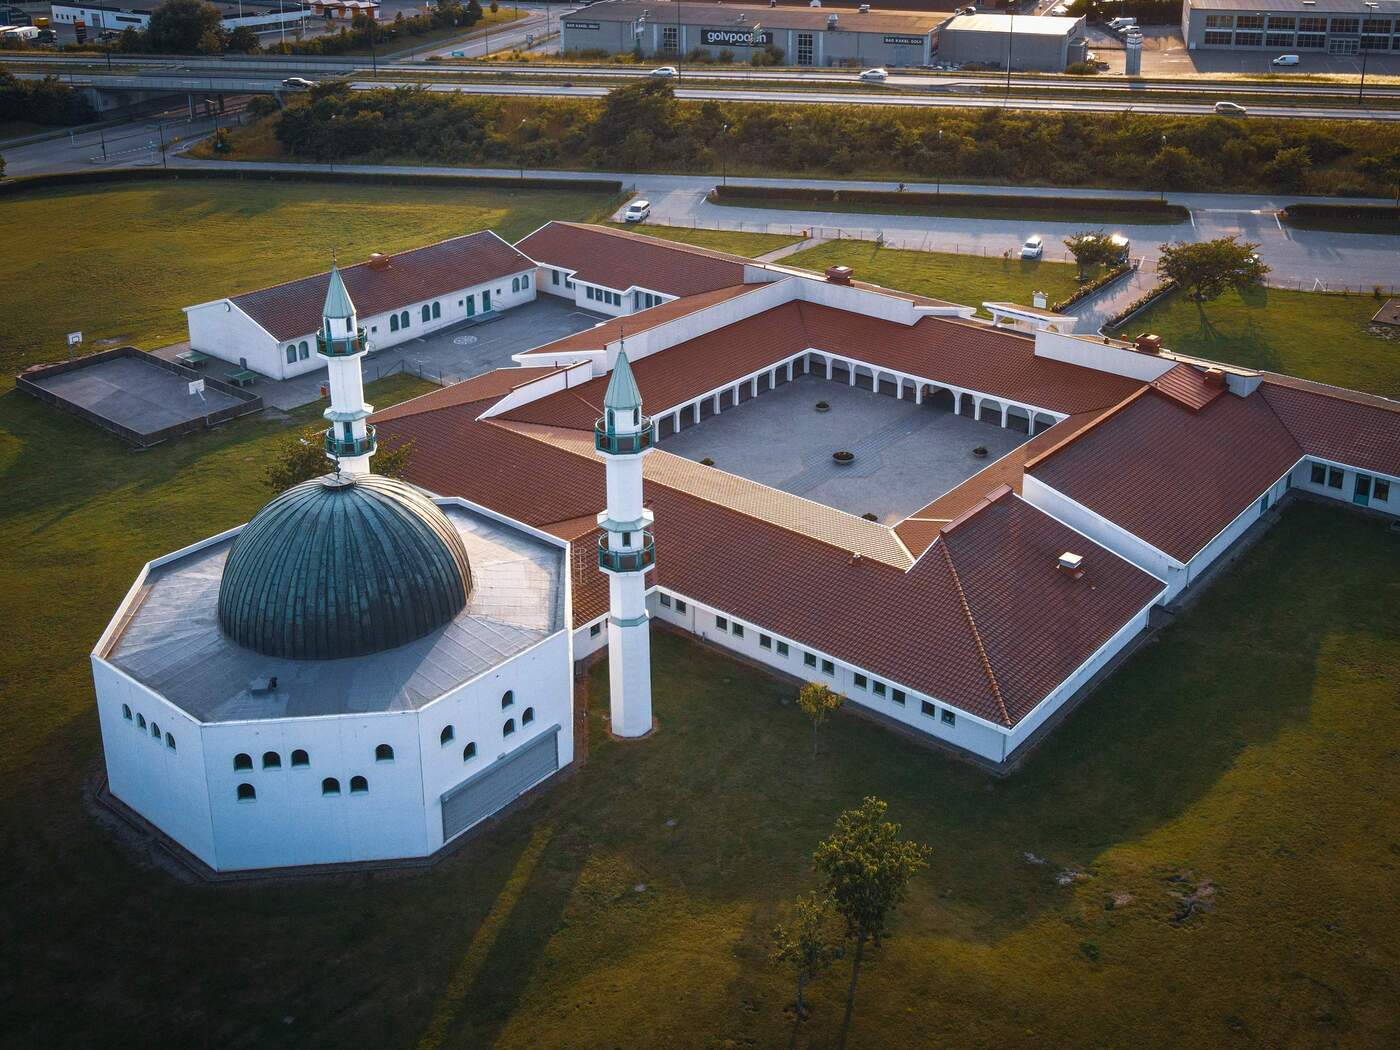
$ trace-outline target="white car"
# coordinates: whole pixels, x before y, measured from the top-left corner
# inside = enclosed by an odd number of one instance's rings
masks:
[[[305,89],[309,89],[313,87],[314,83],[306,78],[298,77],[290,77],[283,80],[282,86],[288,88]]]
[[[1296,66],[1300,64],[1300,56],[1296,54],[1287,54],[1279,56],[1272,60],[1272,65],[1277,66]]]
[[[859,80],[868,82],[882,82],[886,81],[888,77],[888,73],[885,68],[878,68],[867,69],[859,74]]]
[[[1069,10],[1066,4],[1060,3],[1051,8],[1048,14],[1055,17],[1063,17],[1069,15]]]
[[[651,207],[650,202],[642,199],[632,201],[625,209],[622,217],[624,222],[630,223],[643,221],[649,216]]]
[[[1214,104],[1213,110],[1217,114],[1231,116],[1246,116],[1247,112],[1246,108],[1236,103],[1225,101],[1219,101]]]
[[[1019,256],[1023,259],[1038,259],[1042,257],[1044,249],[1044,242],[1042,237],[1038,235],[1034,235],[1026,239],[1021,248]]]
[[[649,76],[660,78],[673,78],[678,76],[678,69],[673,66],[663,66],[652,70]]]

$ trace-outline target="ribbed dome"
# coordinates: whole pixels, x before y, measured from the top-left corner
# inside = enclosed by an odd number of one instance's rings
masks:
[[[274,498],[242,530],[228,555],[220,585],[218,612],[221,629],[237,643],[266,655],[294,659],[331,659],[364,655],[408,643],[447,623],[464,607],[472,584],[468,557],[457,530],[433,502],[404,482],[373,475],[337,481],[318,479],[302,483]]]

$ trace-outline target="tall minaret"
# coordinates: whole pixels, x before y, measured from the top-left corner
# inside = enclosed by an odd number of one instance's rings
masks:
[[[338,461],[340,473],[349,477],[370,473],[369,459],[376,450],[375,428],[364,422],[374,408],[364,402],[361,360],[367,348],[364,330],[358,326],[355,308],[337,266],[333,264],[323,312],[322,326],[317,336],[318,353],[327,363],[331,403],[323,417],[331,424],[324,437],[327,457]]]
[[[649,617],[645,604],[645,572],[654,564],[654,546],[649,527],[654,515],[643,507],[643,458],[652,450],[653,422],[641,413],[641,397],[624,351],[618,357],[604,399],[604,415],[595,426],[595,448],[606,464],[607,511],[598,516],[598,525],[606,531],[599,544],[599,566],[610,578],[610,612],[608,624],[611,726],[616,736],[635,737],[649,733],[652,723]]]

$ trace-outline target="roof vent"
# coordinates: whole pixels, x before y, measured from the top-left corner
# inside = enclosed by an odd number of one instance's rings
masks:
[[[863,15],[864,14],[868,14],[870,10],[870,5],[867,3],[861,3],[858,8],[858,13]]]
[[[825,272],[826,277],[829,282],[834,283],[848,285],[852,284],[853,271],[851,267],[842,265],[828,267]]]
[[[1082,555],[1066,551],[1059,556],[1057,565],[1060,571],[1076,579],[1082,576],[1084,559]]]
[[[1134,342],[1135,348],[1141,352],[1153,354],[1160,354],[1162,347],[1162,339],[1159,335],[1144,333],[1138,336]]]
[[[376,270],[384,270],[390,268],[390,257],[382,253],[376,252],[370,254],[368,262],[371,269]]]
[[[746,14],[741,12],[737,15],[736,22],[739,23],[744,23],[746,20]]]
[[[827,24],[828,28],[834,28],[838,22],[838,15],[834,13],[827,15]]]

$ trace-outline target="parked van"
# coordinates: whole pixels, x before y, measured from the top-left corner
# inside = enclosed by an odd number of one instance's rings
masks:
[[[1136,19],[1131,17],[1119,17],[1111,20],[1108,24],[1109,29],[1115,31],[1119,31],[1136,25]]]
[[[623,212],[623,221],[629,223],[645,221],[650,216],[651,207],[650,202],[644,199],[632,201]]]
[[[1287,54],[1279,56],[1272,60],[1272,65],[1277,66],[1297,66],[1300,62],[1300,56],[1296,54]]]

